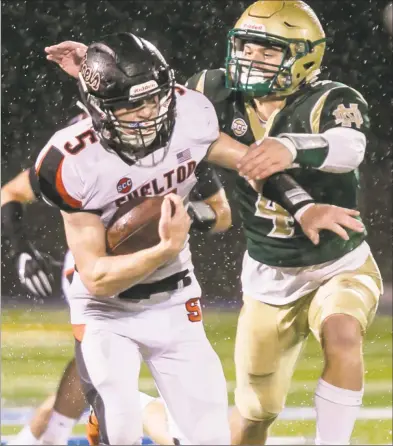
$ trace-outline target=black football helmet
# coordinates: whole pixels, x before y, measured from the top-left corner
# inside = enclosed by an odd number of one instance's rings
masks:
[[[119,33],[103,37],[102,41],[89,45],[79,73],[79,87],[83,103],[92,118],[93,125],[106,149],[115,152],[127,163],[135,163],[154,152],[151,162],[156,164],[164,159],[175,122],[175,80],[174,73],[156,47],[148,41],[130,33]],[[158,106],[158,115],[147,119],[134,121],[122,120],[116,117],[114,111],[121,109],[137,109],[153,99]]]

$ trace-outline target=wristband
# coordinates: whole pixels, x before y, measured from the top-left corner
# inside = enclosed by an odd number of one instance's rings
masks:
[[[329,143],[327,139],[320,134],[299,134],[283,133],[278,136],[279,139],[287,139],[293,144],[296,151],[296,156],[294,160],[294,164],[299,164],[306,167],[318,168],[322,166],[329,152]],[[284,142],[282,143],[288,147],[288,145]]]
[[[277,173],[268,178],[264,184],[262,190],[262,194],[264,197],[277,203],[290,213],[293,216],[307,204],[315,203],[315,201],[289,174],[283,173]]]

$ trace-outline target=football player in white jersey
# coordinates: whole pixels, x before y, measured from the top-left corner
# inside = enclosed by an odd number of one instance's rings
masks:
[[[11,213],[9,228],[4,235],[11,237],[20,280],[30,294],[40,297],[49,297],[52,292],[52,278],[45,257],[38,252],[29,241],[23,223],[23,209],[20,205],[37,201],[30,179],[30,171],[26,170],[4,185],[1,190],[3,218]],[[59,384],[56,394],[48,397],[35,412],[32,418],[16,436],[8,442],[9,445],[66,444],[74,426],[87,406],[81,388],[74,358],[67,365]],[[216,220],[212,228],[201,220],[194,220],[193,226],[201,230],[208,230],[212,233],[224,231],[231,225],[231,212],[222,186],[212,167],[205,163],[201,163],[196,171],[197,183],[193,191],[193,200],[202,200],[211,207],[216,215]],[[168,419],[163,401],[140,392],[141,408],[143,412],[144,432],[158,444],[172,444],[173,440],[169,432]],[[62,286],[63,294],[67,298],[74,271],[74,262],[71,252],[67,251],[64,261],[62,277]],[[89,419],[87,433],[90,444],[98,444],[98,427],[96,419],[93,414]],[[80,114],[66,124],[71,125],[87,117],[87,114]],[[182,437],[175,428],[176,437]],[[192,200],[189,204],[196,205]]]
[[[200,288],[195,278],[187,241],[190,221],[183,203],[196,182],[194,170],[210,150],[213,159],[230,168],[235,168],[240,156],[244,155],[246,148],[234,142],[231,157],[230,137],[219,138],[217,118],[213,108],[203,95],[175,86],[174,74],[155,47],[131,34],[117,34],[89,47],[79,78],[82,99],[92,117],[55,134],[41,153],[36,162],[36,179],[43,199],[57,206],[62,210],[67,240],[77,267],[70,290],[71,321],[77,325],[81,316],[86,323],[83,337],[76,333],[76,359],[86,398],[93,407],[100,424],[101,442],[107,444],[139,444],[142,434],[142,419],[138,390],[140,354],[151,371],[159,391],[189,444],[229,444],[229,431],[226,383],[220,362],[205,335],[199,304]],[[163,204],[159,230],[161,241],[157,246],[128,255],[106,256],[105,227],[121,204],[136,197],[168,194]],[[171,201],[175,206],[175,214],[171,216]]]
[[[79,82],[83,100],[93,119],[75,125],[71,134],[67,131],[58,131],[43,150],[36,163],[37,182],[44,200],[62,209],[68,243],[75,258],[77,269],[71,288],[71,318],[83,313],[87,323],[82,341],[76,344],[77,359],[87,398],[94,408],[101,425],[101,442],[112,444],[138,442],[143,431],[137,388],[141,354],[153,374],[158,388],[187,442],[194,444],[229,444],[229,435],[225,381],[219,361],[204,334],[198,300],[200,289],[193,274],[187,240],[189,222],[181,199],[186,199],[195,181],[194,170],[202,159],[236,170],[239,161],[248,148],[218,131],[217,117],[211,104],[204,96],[183,88],[176,89],[172,72],[156,49],[149,43],[127,33],[106,37],[104,42],[90,45],[79,74]],[[161,242],[155,247],[130,255],[111,257],[106,255],[104,231],[106,225],[120,204],[135,197],[168,193],[175,188],[178,195],[171,194],[164,201],[160,226]],[[170,216],[170,201],[176,205],[174,217]],[[147,323],[152,327],[148,332],[144,329]]]
[[[6,237],[11,241],[11,254],[15,258],[19,277],[21,282],[29,293],[38,297],[48,297],[52,294],[53,277],[50,271],[50,265],[45,256],[38,252],[28,239],[23,222],[23,211],[22,204],[33,203],[37,198],[30,180],[32,176],[28,168],[3,186],[1,190],[2,214]],[[55,445],[66,444],[74,426],[88,405],[82,391],[74,357],[67,365],[60,381],[56,395],[49,396],[38,408],[29,422],[8,444],[14,445],[51,444]],[[200,163],[195,172],[198,181],[191,194],[190,213],[193,217],[192,229],[213,234],[227,230],[231,224],[231,211],[220,181],[213,168],[206,163]],[[144,430],[147,435],[151,433],[159,444],[171,444],[172,440],[168,431],[164,406],[162,402],[140,391],[141,408],[143,412]],[[67,301],[74,270],[74,260],[70,251],[65,254],[62,275],[62,291]],[[69,121],[67,125],[72,125],[88,116],[81,114]],[[216,217],[211,217],[211,209]],[[3,219],[8,217],[9,223]]]

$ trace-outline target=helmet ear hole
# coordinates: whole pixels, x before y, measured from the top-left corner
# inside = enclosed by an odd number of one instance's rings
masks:
[[[314,64],[314,62],[309,62],[305,64],[302,66],[306,69],[304,70],[307,70],[313,66]]]

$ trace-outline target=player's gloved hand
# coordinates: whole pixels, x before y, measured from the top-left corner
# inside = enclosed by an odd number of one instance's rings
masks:
[[[319,243],[319,232],[322,230],[328,230],[335,233],[345,240],[349,239],[348,234],[344,228],[347,228],[353,231],[361,233],[365,229],[362,223],[353,217],[359,216],[359,211],[326,204],[320,204],[310,204],[299,210],[295,215],[296,220],[299,222],[305,235],[316,245]]]
[[[9,201],[2,205],[1,210],[1,218],[2,234],[6,245],[8,245],[8,251],[11,259],[16,263],[18,275],[21,283],[30,292],[35,296],[44,297],[51,295],[52,291],[53,277],[49,266],[42,256],[29,241],[28,234],[24,225],[24,210],[21,202],[17,201]]]
[[[51,61],[58,64],[66,73],[75,78],[78,78],[79,69],[83,59],[86,53],[87,46],[81,43],[72,41],[64,41],[59,44],[50,46],[45,48],[45,52],[47,53],[47,60]]]
[[[19,279],[21,283],[29,292],[38,297],[46,297],[51,296],[54,279],[48,262],[44,258],[42,254],[34,248],[34,247],[30,242],[26,242],[23,250],[16,255],[16,260]]]
[[[192,221],[191,228],[197,230],[201,232],[207,232],[211,230],[215,226],[217,219],[216,214],[210,205],[202,201],[190,201],[187,211]]]

